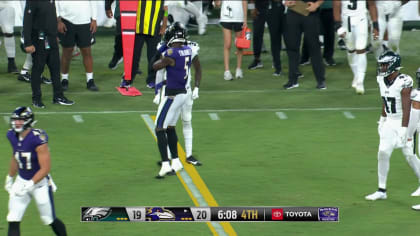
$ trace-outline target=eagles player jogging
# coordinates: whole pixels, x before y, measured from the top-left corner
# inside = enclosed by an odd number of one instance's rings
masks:
[[[192,62],[195,72],[195,83],[196,85],[193,91],[191,89],[191,71],[188,72],[188,80],[186,84],[187,94],[186,100],[185,104],[181,107],[181,118],[183,126],[183,132],[185,145],[186,157],[187,157],[186,162],[197,166],[203,165],[193,156],[192,157],[193,131],[191,122],[192,116],[192,111],[193,101],[199,97],[198,93],[199,89],[198,85],[200,84],[202,72],[201,71],[201,67],[198,55],[199,47],[198,43],[190,41],[187,41],[187,45],[192,49]],[[159,104],[165,87],[164,83],[166,83],[166,69],[162,69],[156,72],[156,95],[154,101],[155,104]],[[158,45],[158,51],[162,52],[167,49],[167,43],[171,37],[171,34],[173,34],[175,28],[181,29],[183,28],[182,24],[176,22],[169,27],[165,33],[163,41]]]
[[[416,131],[418,130],[420,118],[420,69],[419,67],[416,73],[416,77],[418,85],[417,89],[412,91],[411,95],[412,105],[410,116],[410,119],[408,129],[408,144],[411,140],[412,145],[415,145],[413,139],[414,136]],[[416,210],[420,210],[420,204],[412,206],[412,209]],[[420,196],[420,187],[416,192],[411,195],[416,194],[415,196]],[[419,143],[419,148],[420,146],[420,141]]]
[[[38,207],[43,224],[51,226],[56,235],[63,236],[67,235],[64,223],[56,217],[53,198],[54,185],[51,178],[48,174],[50,170],[50,155],[48,145],[48,137],[44,130],[31,128],[35,123],[33,111],[28,107],[18,107],[12,114],[10,119],[12,128],[8,131],[7,136],[13,148],[13,156],[10,163],[9,173],[6,177],[5,186],[6,191],[9,192],[9,200],[7,220],[9,224],[8,236],[20,236],[20,224],[26,209],[33,197]],[[12,178],[18,173],[14,182]]]
[[[374,39],[378,40],[378,32],[377,11],[376,6],[373,0],[338,0],[333,2],[333,9],[335,24],[335,28],[339,37],[344,38],[346,44],[348,61],[354,76],[353,78],[352,87],[355,88],[357,94],[364,94],[364,82],[367,66],[367,60],[366,51],[368,36],[368,21],[366,3],[367,1],[370,15],[373,22],[373,27]]]
[[[390,159],[393,150],[397,148],[402,148],[402,151],[408,163],[415,173],[420,183],[420,162],[417,157],[413,152],[412,141],[407,143],[407,127],[409,122],[410,112],[410,95],[413,82],[410,76],[399,72],[401,65],[401,56],[391,51],[383,53],[379,58],[378,63],[378,72],[377,81],[379,85],[380,93],[383,102],[382,109],[382,114],[379,121],[378,130],[380,138],[378,154],[378,191],[366,196],[365,200],[378,200],[387,198],[386,187],[387,176],[389,171]],[[411,196],[420,196],[420,188],[419,187]]]
[[[181,24],[175,24],[169,31],[170,36],[167,44],[168,49],[162,53],[163,57],[153,64],[153,69],[157,71],[166,67],[167,80],[166,81],[165,95],[159,106],[155,123],[156,128],[155,130],[162,161],[162,166],[157,178],[163,178],[166,174],[170,174],[183,168],[182,164],[178,157],[177,144],[178,140],[175,128],[176,124],[187,98],[187,83],[192,60],[192,49],[186,45],[186,31]],[[169,163],[167,148],[168,145],[173,158],[171,165]],[[199,81],[196,81],[195,87],[199,88]],[[198,88],[197,93],[198,96]]]

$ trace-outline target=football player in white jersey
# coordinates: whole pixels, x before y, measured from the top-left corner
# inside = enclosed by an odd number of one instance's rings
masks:
[[[333,6],[335,25],[338,37],[344,38],[346,44],[348,61],[354,76],[353,78],[352,87],[355,88],[357,94],[364,94],[364,80],[366,72],[367,64],[366,50],[368,38],[368,22],[366,1],[368,5],[370,16],[373,22],[374,31],[373,29],[374,38],[376,41],[378,34],[377,9],[374,0],[336,0],[338,1],[333,1]]]
[[[367,200],[378,200],[387,198],[386,187],[387,176],[389,171],[390,159],[393,150],[397,148],[402,148],[402,151],[408,163],[413,170],[420,184],[420,162],[417,157],[413,152],[412,141],[407,143],[407,131],[410,115],[410,105],[411,107],[410,95],[413,83],[412,78],[408,75],[400,73],[401,63],[401,59],[399,55],[389,50],[380,56],[378,62],[378,72],[377,81],[379,85],[380,93],[383,103],[382,108],[382,114],[379,121],[378,130],[380,138],[378,154],[378,190],[364,198]],[[420,196],[420,188],[411,194],[414,196]]]
[[[13,73],[17,74],[18,70],[15,63],[15,58],[16,52],[15,48],[14,29],[15,13],[14,8],[11,1],[5,1],[1,0],[0,3],[0,27],[3,33],[4,37],[4,43],[8,60],[8,73]]]
[[[411,94],[412,106],[410,115],[410,119],[408,129],[408,139],[407,144],[411,141],[412,145],[415,145],[413,140],[415,133],[415,132],[419,130],[420,112],[420,68],[417,69],[416,76],[417,82],[419,87],[417,89],[413,90]],[[412,209],[416,210],[420,210],[420,204],[416,205],[412,205]],[[414,196],[420,196],[420,187],[416,192],[411,195]],[[420,141],[419,143],[419,148],[420,146]]]
[[[192,41],[188,41],[187,44],[192,50],[192,64],[194,68],[195,72],[195,86],[192,92],[191,85],[191,71],[189,71],[188,76],[188,80],[186,86],[187,91],[187,95],[185,103],[182,107],[181,112],[181,117],[183,128],[184,141],[185,145],[186,158],[186,162],[196,166],[200,166],[203,164],[195,158],[192,154],[193,135],[193,131],[191,122],[192,118],[192,113],[193,101],[199,97],[199,86],[201,79],[201,67],[199,59],[198,54],[200,48],[198,43]],[[164,95],[166,76],[166,70],[161,68],[156,74],[155,88],[156,94],[153,102],[158,105],[162,99]],[[170,28],[169,26],[165,34],[164,39],[158,46],[158,51],[164,51],[167,46],[166,46],[168,39],[166,39]]]
[[[373,45],[377,59],[383,52],[385,47],[399,53],[399,42],[401,37],[403,26],[403,19],[402,6],[410,0],[388,0],[386,1],[376,1],[376,5],[378,12],[379,36],[377,41],[374,41]],[[384,40],[385,32],[388,32],[388,41]]]

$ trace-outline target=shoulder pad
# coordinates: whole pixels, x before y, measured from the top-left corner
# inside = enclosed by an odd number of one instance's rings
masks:
[[[47,143],[48,141],[48,137],[45,131],[41,129],[32,129],[32,132],[35,137],[40,138],[38,139],[42,142],[40,143]]]
[[[409,88],[413,86],[413,81],[411,77],[405,74],[402,74],[398,76],[398,80],[400,80],[402,84],[402,88]]]

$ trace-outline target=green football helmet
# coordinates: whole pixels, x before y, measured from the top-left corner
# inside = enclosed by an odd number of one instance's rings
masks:
[[[401,68],[401,59],[400,55],[392,51],[387,51],[380,55],[380,56],[378,60],[378,74],[379,76],[388,77],[388,76],[396,71],[399,71]]]

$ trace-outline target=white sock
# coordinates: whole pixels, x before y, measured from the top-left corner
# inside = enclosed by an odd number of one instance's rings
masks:
[[[419,181],[420,183],[420,161],[417,155],[414,154],[409,157],[406,157],[408,163],[413,170]]]
[[[30,70],[32,69],[33,64],[32,59],[32,55],[30,54],[26,54],[26,57],[25,62],[23,66],[23,69]]]
[[[363,54],[356,54],[355,59],[355,60],[357,64],[357,74],[358,82],[360,85],[364,85],[363,84],[365,77],[367,66],[367,58],[366,53],[361,53]]]
[[[92,79],[93,79],[93,72],[89,73],[86,73],[87,82]]]
[[[386,46],[387,47],[389,47],[389,42],[384,40],[383,42],[382,40],[382,44]]]
[[[379,151],[378,154],[378,186],[379,188],[386,189],[387,176],[389,171],[389,169],[390,157],[392,153],[393,152],[389,153],[383,151]]]
[[[15,41],[14,37],[4,37],[4,41],[6,52],[8,58],[15,58],[16,54],[15,47]]]
[[[61,74],[61,79],[64,80],[68,80],[69,78],[69,74]]]
[[[192,154],[192,149],[193,131],[191,121],[183,121],[183,131],[185,146],[186,157],[190,157]]]
[[[28,70],[24,68],[20,71],[20,74],[24,75],[28,73]]]
[[[355,52],[351,53],[347,52],[347,56],[349,65],[353,73],[354,77],[357,77],[357,71],[356,56],[355,58],[356,53]]]

